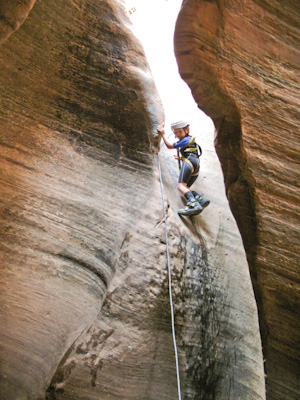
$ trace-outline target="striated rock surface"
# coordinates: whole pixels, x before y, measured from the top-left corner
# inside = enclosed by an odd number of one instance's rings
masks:
[[[214,205],[192,221],[182,222],[177,215],[177,209],[183,205],[176,193],[176,163],[164,150],[160,156],[162,166],[167,214],[177,341],[179,352],[182,399],[226,399],[230,398],[265,399],[264,375],[257,315],[246,259],[236,225],[226,201],[221,172],[216,155],[212,152],[213,142],[206,150],[204,171],[196,189],[203,189],[210,197]],[[88,332],[76,341],[68,358],[60,364],[48,390],[48,399],[102,399],[172,399],[178,397],[176,382],[174,353],[171,333],[166,258],[165,235],[158,177],[155,166],[144,187],[150,185],[151,189],[143,199],[145,208],[133,225],[129,224],[116,270],[101,312]],[[225,241],[229,238],[230,245]]]
[[[175,365],[170,320],[163,215],[156,161],[152,147],[154,126],[163,119],[161,105],[141,46],[131,33],[121,4],[116,1],[43,1],[36,2],[23,25],[10,35],[5,34],[0,50],[1,69],[0,148],[0,248],[1,252],[0,291],[1,312],[0,317],[0,397],[6,400],[69,399],[174,399],[177,395]],[[177,335],[179,350],[183,399],[265,399],[263,364],[256,306],[242,241],[227,203],[220,166],[210,143],[204,150],[202,173],[195,190],[204,191],[212,199],[212,205],[199,216],[187,221],[180,220],[176,211],[182,204],[176,189],[177,164],[166,152],[160,152],[167,210]],[[11,21],[21,21],[34,2],[19,2],[10,11]],[[6,2],[0,1],[2,15],[8,15]]]
[[[9,38],[10,35],[18,29],[25,20],[34,5],[36,0],[21,0],[23,1],[15,0],[10,0],[9,2],[3,1],[0,2],[0,44]]]
[[[0,325],[1,355],[1,399],[36,398],[49,384],[59,361],[82,332],[89,327],[99,311],[115,269],[115,265],[139,194],[136,181],[139,174],[149,170],[151,125],[155,121],[151,114],[159,116],[151,102],[160,103],[141,48],[125,25],[123,9],[115,2],[59,2],[44,1],[36,4],[24,25],[1,46],[1,175],[1,321]]]
[[[175,40],[176,54],[181,75],[190,87],[199,107],[214,119],[216,130],[216,149],[223,168],[227,196],[244,241],[259,310],[260,324],[263,341],[267,382],[267,399],[298,399],[300,395],[299,376],[300,349],[299,344],[299,302],[300,298],[299,277],[299,99],[299,69],[300,65],[299,34],[300,7],[298,1],[289,1],[283,4],[276,1],[211,1],[185,0],[177,21]]]

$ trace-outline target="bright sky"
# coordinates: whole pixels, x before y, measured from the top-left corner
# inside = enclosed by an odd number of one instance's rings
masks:
[[[174,30],[177,16],[183,0],[124,0],[128,11],[135,11],[129,15],[133,25],[133,30],[135,34],[142,43],[159,93],[163,104],[166,116],[166,132],[170,132],[170,123],[183,119],[187,120],[191,125],[191,133],[196,136],[198,132],[202,137],[203,144],[203,137],[209,130],[212,141],[213,122],[203,112],[199,110],[186,83],[180,77],[174,53],[173,40]]]

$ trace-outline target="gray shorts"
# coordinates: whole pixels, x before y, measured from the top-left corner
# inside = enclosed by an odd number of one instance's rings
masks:
[[[182,182],[187,184],[189,188],[196,180],[199,174],[200,165],[199,160],[199,158],[193,156],[189,156],[188,159],[183,159],[178,181],[178,182]]]

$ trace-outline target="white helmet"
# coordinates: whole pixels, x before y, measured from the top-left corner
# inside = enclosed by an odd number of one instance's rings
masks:
[[[190,125],[184,120],[181,120],[177,122],[171,124],[171,129],[173,130],[187,127],[188,126]]]

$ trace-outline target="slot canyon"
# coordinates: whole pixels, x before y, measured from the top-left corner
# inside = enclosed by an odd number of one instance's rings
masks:
[[[178,166],[163,145],[158,153],[157,126],[165,120],[163,107],[143,47],[132,31],[124,2],[120,0],[22,0],[0,1],[1,120],[0,137],[0,305],[0,398],[4,400],[160,400],[177,398],[176,372],[171,327],[164,218],[157,161],[161,164],[167,220],[175,318],[182,396],[186,400],[296,400],[300,397],[299,376],[300,347],[299,342],[299,130],[300,4],[295,0],[287,0],[283,6],[278,0],[183,0],[174,35],[174,48],[180,74],[189,87],[198,106],[213,120],[215,128],[214,151],[204,151],[201,161],[201,173],[195,188],[206,192],[212,203],[203,213],[189,219],[180,218],[176,211],[184,205],[177,191]]]

